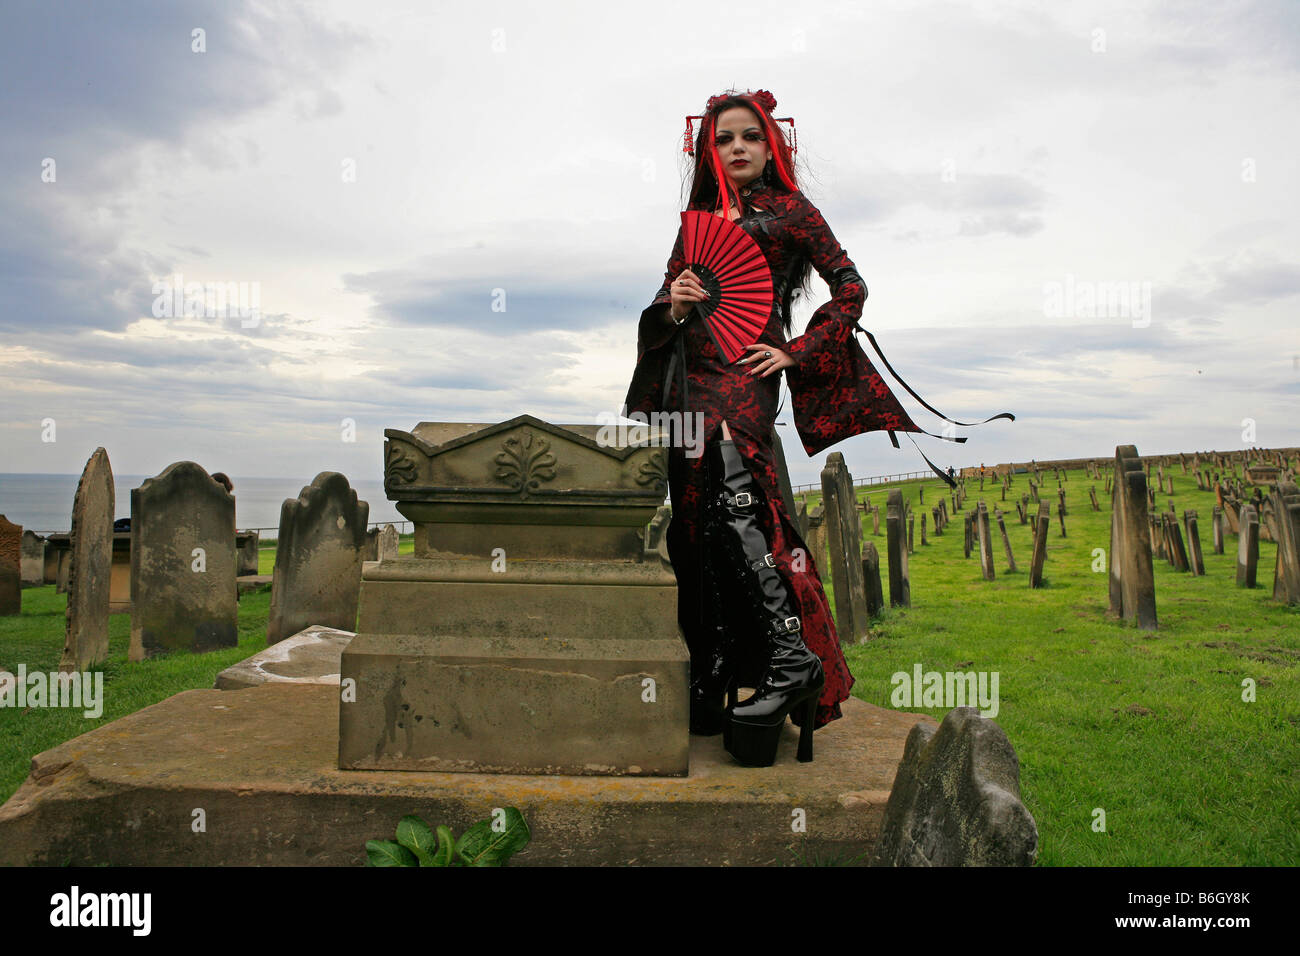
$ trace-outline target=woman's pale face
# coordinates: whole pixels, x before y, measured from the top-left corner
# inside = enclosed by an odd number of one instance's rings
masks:
[[[720,158],[729,178],[739,187],[759,178],[765,165],[773,156],[756,115],[750,109],[743,107],[732,107],[722,112],[717,119],[715,139]]]

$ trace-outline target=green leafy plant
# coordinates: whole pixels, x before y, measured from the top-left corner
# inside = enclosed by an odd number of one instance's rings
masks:
[[[483,820],[473,825],[456,840],[450,827],[440,825],[434,830],[417,815],[405,815],[398,823],[394,840],[369,840],[365,843],[368,866],[500,866],[529,842],[531,835],[520,811],[512,806],[502,810],[502,818]]]

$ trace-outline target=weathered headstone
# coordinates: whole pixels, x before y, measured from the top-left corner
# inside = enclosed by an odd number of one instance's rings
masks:
[[[819,503],[808,511],[807,533],[804,537],[805,542],[811,554],[815,567],[822,570],[826,565],[826,556],[827,552],[824,503]]]
[[[1090,500],[1094,511],[1101,511],[1096,491],[1095,486],[1090,486],[1089,489]]]
[[[964,544],[964,557],[968,559],[973,549],[974,541],[974,535],[973,516],[970,514],[963,514]]]
[[[185,461],[171,464],[159,475],[146,480],[131,492],[131,636],[129,660],[136,661],[176,651],[204,652],[237,645],[237,585],[235,541],[235,499],[197,463]]]
[[[1273,595],[1274,599],[1289,604],[1300,604],[1300,490],[1294,482],[1283,477],[1278,477],[1271,493],[1277,528],[1277,554],[1275,568]]]
[[[367,529],[362,547],[363,561],[379,561],[379,527]]]
[[[1155,629],[1157,625],[1151,539],[1147,510],[1148,501],[1146,479],[1134,445],[1117,446],[1114,469],[1115,479],[1112,497],[1112,509],[1109,584],[1109,605],[1111,613],[1123,620],[1134,621],[1141,629]]]
[[[1058,490],[1058,501],[1059,499],[1058,515],[1063,518],[1066,514],[1066,498],[1064,489],[1062,488]]]
[[[915,552],[914,541],[914,530],[915,518],[909,507],[907,510],[907,543],[909,555]]]
[[[83,671],[108,658],[108,635],[113,557],[113,525],[116,506],[115,489],[109,458],[104,448],[100,447],[91,455],[83,469],[74,497],[68,556],[68,599],[65,614],[65,642],[59,666],[61,671]]]
[[[1017,569],[1013,555],[1012,548],[1006,528],[1003,512],[1000,509],[996,511],[996,518],[1000,531],[1008,566],[1008,571],[1014,573]]]
[[[868,541],[863,544],[863,568],[866,602],[869,615],[873,617],[877,616],[884,610],[883,588],[881,570],[881,560],[878,550],[873,542]]]
[[[977,527],[978,543],[982,575],[984,580],[994,580],[995,576],[989,515],[985,502],[981,498],[976,507],[975,522]]]
[[[830,559],[835,605],[835,624],[842,641],[851,643],[868,636],[869,631],[861,563],[861,525],[852,478],[840,452],[831,452],[821,473],[828,550]]]
[[[1033,528],[1034,532],[1033,549],[1031,558],[1030,581],[1031,588],[1040,588],[1043,583],[1042,574],[1046,558],[1048,533],[1050,526],[1050,506],[1048,502],[1040,502]]]
[[[388,522],[380,532],[378,540],[378,560],[382,561],[395,559],[399,555],[400,535],[393,524]]]
[[[322,472],[293,499],[285,499],[282,505],[267,636],[270,645],[316,624],[343,630],[355,630],[369,505],[359,499],[345,476],[336,472]]]
[[[1203,555],[1199,539],[1199,531],[1197,521],[1197,512],[1193,510],[1184,510],[1184,525],[1186,533],[1186,542],[1188,554],[1189,569],[1193,575],[1200,576],[1205,574]]]
[[[45,539],[29,529],[22,532],[21,551],[21,566],[20,573],[22,586],[39,586],[44,583]]]
[[[920,526],[921,534],[921,542],[922,546],[926,546],[928,544],[927,537],[927,516],[923,511],[921,514],[921,522]]]
[[[1060,529],[1060,537],[1066,537],[1065,515],[1058,512],[1058,516]]]
[[[951,709],[937,730],[928,722],[918,722],[910,731],[884,814],[879,840],[872,860],[872,866],[1032,866],[1037,858],[1038,834],[1034,820],[1020,799],[1018,758],[1002,729],[973,706]]]
[[[1247,504],[1242,507],[1240,514],[1240,531],[1238,541],[1238,557],[1236,583],[1239,587],[1256,588],[1259,550],[1259,530],[1258,517],[1253,505]]]
[[[873,528],[873,536],[879,536],[880,532],[880,521],[879,506],[873,506],[871,511]]]
[[[237,532],[236,537],[236,545],[238,554],[237,565],[237,576],[250,576],[259,574],[259,561],[260,531],[254,530],[253,531]]]
[[[886,524],[887,528],[887,555],[889,567],[890,589],[890,607],[910,607],[910,584],[906,538],[906,531],[904,525],[904,505],[901,491],[889,491],[887,502]]]
[[[1225,520],[1222,508],[1217,505],[1213,507],[1212,518],[1213,553],[1218,554],[1224,554],[1224,528]]]
[[[4,515],[0,515],[0,615],[21,615],[22,548],[23,526],[9,522]]]

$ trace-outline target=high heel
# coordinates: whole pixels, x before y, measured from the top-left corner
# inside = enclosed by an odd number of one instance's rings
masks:
[[[722,479],[710,505],[715,510],[730,574],[738,591],[748,596],[748,620],[761,636],[761,648],[765,653],[764,666],[754,694],[730,708],[723,730],[725,747],[742,765],[772,766],[785,718],[797,708],[801,728],[798,759],[805,762],[813,759],[812,737],[816,706],[826,680],[820,659],[806,647],[801,638],[801,625],[791,596],[779,572],[757,515],[766,502],[761,488],[745,468],[742,457],[731,441],[714,442]]]

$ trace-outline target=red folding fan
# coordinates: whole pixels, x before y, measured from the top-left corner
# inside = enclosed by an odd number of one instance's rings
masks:
[[[684,210],[681,214],[683,231],[684,255],[688,268],[696,274],[709,294],[707,301],[694,303],[716,347],[729,363],[746,354],[746,347],[758,340],[770,317],[773,296],[772,277],[766,257],[750,235],[732,221],[709,212]]]

